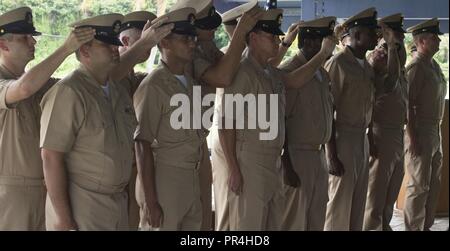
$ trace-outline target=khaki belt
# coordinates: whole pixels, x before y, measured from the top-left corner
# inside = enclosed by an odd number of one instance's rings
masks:
[[[324,149],[324,145],[322,144],[291,144],[293,145],[289,145],[290,148],[291,146],[293,150],[297,150],[312,151],[320,151]]]
[[[39,179],[29,178],[17,176],[0,176],[0,185],[22,186],[45,186],[44,179]]]
[[[255,144],[244,143],[242,142],[237,142],[236,146],[237,150],[243,151],[251,153],[268,155],[272,155],[281,156],[284,150],[277,147],[267,147],[259,146]]]
[[[368,128],[366,127],[356,127],[339,124],[336,124],[336,129],[340,131],[346,132],[359,133],[368,133]]]
[[[159,166],[160,165],[164,165],[177,168],[189,170],[197,170],[199,169],[201,164],[201,160],[200,160],[197,162],[190,163],[177,161],[179,162],[173,161],[159,160],[155,160],[155,165]]]
[[[98,182],[91,180],[88,178],[77,176],[70,176],[70,181],[79,186],[87,190],[103,194],[111,194],[120,193],[124,191],[127,184],[115,185],[105,185],[101,184]]]
[[[375,124],[374,122],[373,127],[377,128],[388,129],[393,129],[406,130],[407,125],[406,124],[404,125],[396,125],[398,126],[392,125],[384,125],[376,123]]]

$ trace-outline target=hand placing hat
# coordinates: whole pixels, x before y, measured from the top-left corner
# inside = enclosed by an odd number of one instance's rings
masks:
[[[239,21],[239,22],[236,29],[237,32],[241,32],[244,34],[246,34],[252,30],[260,19],[263,16],[264,12],[261,8],[255,8],[243,14]]]
[[[379,26],[380,24],[383,39],[384,39],[388,46],[389,47],[395,48],[395,44],[399,43],[399,42],[395,35],[394,30],[384,23],[380,23]]]
[[[70,33],[68,37],[64,43],[63,46],[67,51],[68,53],[72,53],[76,51],[78,49],[84,44],[94,39],[94,37],[96,33],[95,29],[94,29],[90,27],[84,27],[80,28],[74,28]]]
[[[148,43],[150,47],[152,47],[156,45],[164,38],[171,33],[172,29],[173,29],[174,25],[173,23],[167,25],[163,25],[168,19],[168,17],[163,17],[157,21],[153,24],[151,24],[149,20],[144,27],[142,32],[141,39],[143,39]]]
[[[298,34],[300,29],[299,24],[300,23],[293,23],[288,29],[288,31],[286,35],[283,40],[284,43],[290,45],[293,43]]]

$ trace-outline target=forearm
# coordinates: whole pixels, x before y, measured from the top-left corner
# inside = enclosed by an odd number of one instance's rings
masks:
[[[385,90],[390,93],[394,88],[396,84],[399,77],[400,71],[400,67],[398,51],[395,44],[391,45],[388,45],[388,60],[387,62],[388,76],[385,82],[384,81],[385,86]]]
[[[269,64],[276,68],[277,67],[280,65],[283,59],[289,48],[280,44],[277,55],[276,57],[269,59]]]
[[[285,75],[284,80],[287,87],[288,88],[300,88],[302,87],[312,79],[317,71],[322,65],[325,61],[327,57],[324,53],[323,53],[318,52],[307,64],[301,66],[301,67],[292,72]]]
[[[138,177],[141,181],[144,193],[144,198],[147,205],[155,203],[158,203],[157,191],[156,186],[154,159],[153,154],[150,143],[143,141],[137,141],[135,144],[136,151],[137,167],[138,172],[139,176]]]
[[[64,154],[44,149],[42,149],[43,168],[45,181],[46,186],[48,195],[50,199],[56,215],[60,222],[68,223],[73,221],[73,217],[70,202],[70,197],[68,191],[68,179],[64,162]]]
[[[69,50],[62,46],[54,52],[48,57],[25,73],[16,81],[9,87],[8,92],[6,96],[6,104],[13,104],[22,100],[26,99],[34,94],[42,88],[48,81],[56,70],[61,64],[71,53]]]
[[[154,46],[154,44],[145,44],[143,40],[139,40],[123,53],[120,57],[120,63],[113,68],[110,73],[110,78],[114,81],[119,81],[126,77],[129,72],[135,67],[135,65],[140,63],[146,60],[146,57],[143,57],[143,55],[149,55],[149,53]]]
[[[205,73],[202,75],[201,79],[210,86],[219,88],[223,88],[228,86],[232,83],[234,76],[239,68],[240,62],[242,58],[242,54],[246,46],[245,43],[245,35],[239,32],[235,32],[231,41],[229,48],[226,53],[222,56],[218,62],[207,69]]]

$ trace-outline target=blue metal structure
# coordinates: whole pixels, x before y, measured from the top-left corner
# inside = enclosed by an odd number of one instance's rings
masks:
[[[289,24],[302,20],[309,20],[318,17],[332,15],[342,19],[347,18],[364,9],[371,7],[376,7],[378,11],[379,17],[385,16],[399,12],[403,13],[405,17],[405,27],[409,27],[425,19],[437,17],[441,20],[441,30],[445,33],[449,32],[449,0],[278,0],[278,7],[285,10],[283,30],[287,30]],[[247,1],[245,0],[214,0],[215,5],[221,13]],[[260,0],[258,4],[262,7],[267,2],[264,0]]]

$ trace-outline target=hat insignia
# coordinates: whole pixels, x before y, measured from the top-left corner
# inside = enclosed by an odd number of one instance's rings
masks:
[[[280,14],[277,19],[279,25],[281,25],[283,21],[283,16],[284,15]]]
[[[214,16],[214,15],[216,11],[215,7],[214,6],[210,8],[208,15],[209,16],[211,17]]]
[[[334,30],[336,24],[335,21],[331,21],[329,25],[329,28],[332,30]]]
[[[120,20],[116,20],[118,21],[114,22],[113,27],[113,32],[115,33],[119,33],[120,31],[121,26],[121,22]]]
[[[189,13],[188,20],[192,26],[193,25],[195,24],[195,19],[196,21],[195,15],[191,13],[190,15]]]
[[[30,24],[33,24],[33,19],[32,14],[31,12],[27,12],[25,16],[25,21]]]

